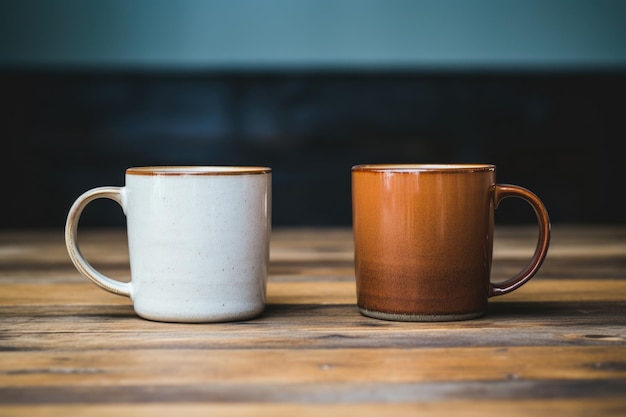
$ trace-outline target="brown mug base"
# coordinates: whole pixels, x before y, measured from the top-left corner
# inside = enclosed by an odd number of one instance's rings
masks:
[[[365,316],[378,319],[392,321],[415,322],[433,322],[456,321],[468,320],[480,317],[484,315],[484,311],[478,312],[455,314],[405,314],[389,313],[370,310],[359,307],[360,313]]]

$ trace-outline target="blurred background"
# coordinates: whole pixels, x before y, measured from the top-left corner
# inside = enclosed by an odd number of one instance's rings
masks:
[[[0,0],[0,135],[2,141],[0,229],[63,227],[69,206],[80,193],[99,185],[124,185],[124,170],[131,165],[263,165],[273,167],[273,219],[276,226],[350,225],[350,168],[358,163],[486,162],[498,165],[498,181],[522,185],[534,191],[546,204],[553,223],[624,223],[626,218],[620,196],[625,178],[621,151],[626,129],[626,2],[617,0],[223,0],[55,0]],[[106,227],[126,224],[122,212],[114,202],[101,200],[87,207],[80,226]],[[532,211],[524,203],[506,200],[497,212],[497,221],[504,223],[534,222]]]

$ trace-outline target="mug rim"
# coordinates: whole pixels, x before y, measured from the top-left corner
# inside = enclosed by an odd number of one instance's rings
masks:
[[[206,176],[233,175],[247,175],[266,174],[271,173],[271,168],[262,166],[231,166],[209,165],[205,166],[199,165],[166,165],[160,166],[141,166],[126,168],[126,175],[162,176],[181,176],[185,175]]]
[[[405,172],[409,173],[414,172],[472,172],[495,171],[495,165],[486,163],[420,163],[416,164],[390,163],[385,164],[360,164],[352,167],[352,172]]]

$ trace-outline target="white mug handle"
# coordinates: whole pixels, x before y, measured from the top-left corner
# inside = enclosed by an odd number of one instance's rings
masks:
[[[117,202],[125,212],[122,200],[123,187],[117,187],[109,186],[107,187],[99,187],[89,190],[78,197],[70,209],[67,219],[65,230],[65,240],[67,249],[71,260],[78,271],[97,285],[105,290],[115,294],[131,297],[131,284],[110,278],[102,274],[92,267],[82,254],[78,246],[77,237],[78,222],[83,209],[92,201],[101,198],[107,198]]]

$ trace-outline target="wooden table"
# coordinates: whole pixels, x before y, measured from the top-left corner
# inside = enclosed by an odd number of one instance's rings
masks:
[[[273,233],[267,311],[259,318],[245,322],[216,324],[166,324],[137,318],[129,300],[103,291],[78,274],[68,259],[61,231],[0,231],[0,415],[21,416],[46,415],[74,416],[127,415],[163,416],[248,415],[271,416],[413,416],[417,415],[580,416],[626,415],[626,227],[605,227],[554,225],[551,249],[539,274],[517,292],[490,300],[488,314],[477,320],[442,323],[406,323],[381,321],[361,316],[356,308],[351,230],[347,229],[275,229]],[[80,230],[79,237],[84,254],[101,271],[125,281],[129,278],[127,249],[124,230]],[[498,226],[494,254],[493,280],[502,280],[519,270],[534,249],[535,228]]]

